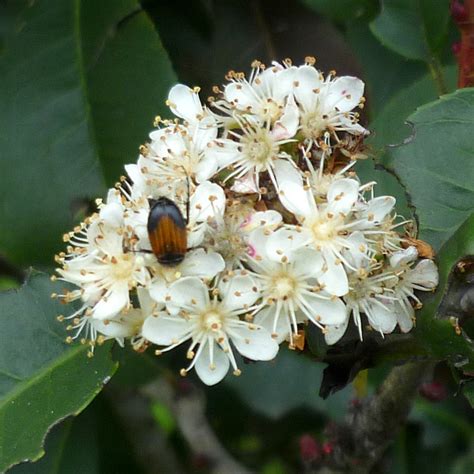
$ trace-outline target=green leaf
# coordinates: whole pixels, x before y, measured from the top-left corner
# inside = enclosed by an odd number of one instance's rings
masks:
[[[387,103],[395,94],[404,89],[426,74],[426,66],[418,61],[411,61],[395,53],[381,45],[370,30],[368,24],[364,21],[359,21],[350,25],[346,31],[346,38],[359,62],[363,72],[361,77],[366,83],[365,94],[367,98],[367,104],[371,117],[375,117],[378,112],[383,109]]]
[[[386,105],[371,124],[369,128],[372,134],[370,138],[370,143],[379,153],[388,147],[392,148],[401,145],[404,140],[409,138],[412,133],[412,128],[405,122],[409,121],[408,117],[420,106],[436,99],[440,96],[437,91],[431,75],[427,74],[424,77],[405,88],[395,95]],[[456,88],[457,72],[457,67],[451,66],[443,69],[449,91],[454,91]],[[380,160],[384,163],[384,158]]]
[[[392,150],[389,155],[388,165],[393,168],[406,186],[416,208],[420,226],[420,237],[430,243],[437,251],[453,236],[458,228],[472,215],[474,206],[474,169],[472,165],[474,156],[474,140],[472,131],[474,126],[474,90],[464,89],[449,95],[444,96],[439,100],[421,107],[407,119],[414,125],[414,136],[410,143]]]
[[[86,410],[82,415],[74,419],[69,418],[53,428],[47,437],[45,445],[46,454],[41,459],[34,463],[29,462],[18,465],[9,470],[7,474],[72,474],[76,473],[93,474],[99,474],[99,452],[94,419],[90,411]]]
[[[106,185],[118,180],[124,163],[135,161],[139,144],[145,140],[153,118],[162,108],[167,89],[175,78],[156,31],[136,0],[93,2],[89,0],[44,0],[40,2],[30,2],[18,13],[13,9],[5,10],[3,48],[0,52],[0,151],[0,199],[3,208],[0,217],[0,250],[13,262],[19,264],[52,264],[52,256],[62,246],[61,235],[73,226],[77,209],[94,198],[104,194]]]
[[[100,159],[103,167],[107,184],[112,186],[124,172],[124,164],[135,162],[138,154],[138,147],[148,139],[148,133],[152,128],[154,117],[160,114],[170,118],[171,113],[165,103],[169,90],[177,80],[169,59],[149,17],[141,8],[138,0],[107,0],[99,2],[92,0],[81,0],[81,16],[82,42],[89,100]]]
[[[303,4],[319,13],[328,17],[332,20],[339,23],[346,23],[352,20],[372,14],[377,7],[377,2],[373,0],[333,0],[329,1],[325,0],[300,0]]]
[[[467,338],[457,334],[449,319],[450,314],[436,314],[448,283],[448,276],[454,265],[463,255],[474,254],[474,170],[472,163],[474,152],[474,89],[462,89],[422,107],[407,119],[413,123],[414,131],[411,142],[391,150],[388,156],[388,165],[393,168],[402,181],[411,197],[418,217],[420,238],[431,244],[438,253],[440,280],[437,292],[425,299],[425,307],[417,316],[416,336],[435,356],[449,359],[466,370],[474,368],[474,346]]]
[[[334,419],[341,419],[344,415],[347,404],[350,398],[350,389],[343,390],[324,400],[318,396],[324,364],[315,362],[304,355],[281,347],[278,355],[275,360],[270,363],[255,363],[244,366],[240,377],[229,377],[224,380],[253,410],[273,419],[278,419],[294,409],[301,407],[305,407],[324,414]]]
[[[434,2],[430,0],[383,0],[380,14],[370,25],[372,31],[382,44],[406,58],[423,60],[431,63],[432,56],[437,54],[447,36],[449,15],[449,0],[439,0]]]
[[[43,442],[45,435],[51,426],[68,415],[79,413],[89,404],[115,370],[116,366],[110,358],[110,344],[96,349],[94,358],[87,358],[88,346],[78,344],[70,346],[64,343],[66,329],[53,317],[65,309],[57,300],[52,300],[50,296],[53,291],[58,291],[58,287],[45,274],[35,274],[21,289],[0,293],[0,471],[22,461],[39,459],[43,454]]]
[[[426,74],[423,78],[397,93],[386,105],[369,126],[370,133],[369,143],[376,156],[376,163],[386,165],[388,160],[387,153],[399,146],[410,137],[412,130],[406,123],[408,117],[417,107],[438,97],[431,75]],[[363,181],[375,180],[377,184],[375,191],[376,195],[388,194],[397,197],[397,212],[407,218],[412,217],[413,211],[410,207],[405,190],[396,177],[382,169],[375,169],[371,160],[367,160],[358,164],[356,169]],[[453,66],[444,69],[449,89],[454,91],[456,82],[457,69]]]
[[[10,34],[5,37],[3,50],[0,59],[0,148],[0,199],[2,206],[0,217],[0,249],[15,263],[42,262],[50,263],[60,241],[60,235],[73,224],[71,207],[77,198],[89,198],[102,194],[104,190],[101,167],[90,125],[90,118],[84,84],[82,59],[77,47],[78,29],[76,8],[72,1],[51,0],[31,3],[19,16],[12,15],[9,19],[15,26]]]

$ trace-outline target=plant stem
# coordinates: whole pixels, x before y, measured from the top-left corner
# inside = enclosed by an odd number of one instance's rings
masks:
[[[340,473],[363,474],[368,473],[381,459],[387,447],[394,440],[407,418],[417,393],[418,387],[425,375],[431,371],[435,364],[431,361],[409,363],[393,368],[375,395],[355,411],[344,424],[335,428],[333,443],[333,454],[321,472],[328,473]]]
[[[428,66],[436,86],[439,95],[443,95],[448,92],[444,76],[441,65],[438,58],[433,56],[431,60],[428,64]]]

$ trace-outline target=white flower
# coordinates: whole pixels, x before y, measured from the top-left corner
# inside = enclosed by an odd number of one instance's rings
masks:
[[[144,320],[152,314],[156,314],[162,308],[156,302],[151,299],[147,290],[143,287],[137,287],[137,294],[139,307],[135,308],[131,308],[122,312],[110,319],[104,320],[99,320],[88,317],[83,317],[92,327],[95,331],[104,336],[104,339],[115,339],[123,347],[125,338],[131,338],[131,342],[133,347],[138,349],[142,347],[144,341],[141,335],[142,328]]]
[[[271,129],[267,126],[263,125],[249,117],[237,117],[238,127],[227,131],[228,138],[218,138],[211,143],[206,155],[216,161],[219,170],[230,167],[231,171],[226,180],[233,178],[238,181],[244,178],[252,184],[248,185],[250,189],[260,189],[260,173],[267,172],[272,182],[276,187],[276,182],[274,174],[274,165],[277,158],[290,159],[289,155],[281,147],[287,143],[293,141],[292,137],[296,131],[296,126]]]
[[[421,308],[422,304],[418,297],[414,294],[414,290],[427,291],[432,291],[437,287],[439,280],[438,271],[434,261],[427,259],[422,259],[412,268],[418,257],[418,253],[415,247],[408,247],[407,249],[394,253],[390,258],[390,264],[393,272],[397,275],[398,279],[397,284],[392,288],[396,299],[395,311],[398,323],[402,332],[407,332],[411,330],[415,317],[415,312],[410,300],[412,300],[416,303],[418,308]]]
[[[150,133],[151,142],[143,149],[138,161],[138,165],[148,189],[148,193],[154,196],[153,189],[162,192],[168,188],[167,192],[176,193],[176,186],[187,187],[189,180],[195,179],[198,183],[209,179],[217,170],[217,163],[214,158],[207,153],[209,143],[217,137],[217,125],[188,127],[174,124],[154,131]]]
[[[303,248],[291,253],[289,257],[280,254],[278,248],[284,245],[289,235],[285,228],[266,236],[264,231],[257,231],[252,234],[250,244],[255,253],[254,257],[248,259],[248,263],[260,285],[262,293],[262,301],[255,309],[255,322],[269,329],[276,340],[280,342],[289,337],[291,346],[298,333],[297,323],[308,320],[322,329],[327,324],[340,324],[345,320],[346,314],[345,306],[341,300],[325,292],[318,283],[318,279],[322,275],[323,261],[321,253],[312,248]],[[278,261],[272,260],[271,255],[280,255]]]
[[[218,252],[224,257],[227,270],[242,267],[248,256],[252,251],[249,245],[249,239],[253,231],[262,228],[269,230],[275,229],[281,223],[282,219],[281,215],[276,211],[273,210],[256,212],[251,204],[239,201],[235,201],[227,206],[224,216],[220,219],[216,219],[209,225],[209,229],[203,242],[205,246],[213,249]]]
[[[199,377],[208,385],[216,384],[225,376],[231,364],[235,375],[240,374],[235,357],[233,348],[246,357],[253,360],[272,360],[278,352],[278,346],[266,330],[256,325],[240,319],[239,316],[247,313],[260,295],[254,281],[248,276],[237,276],[232,278],[222,280],[218,287],[220,296],[209,297],[209,289],[200,279],[193,277],[181,278],[170,287],[168,301],[182,309],[179,317],[165,313],[147,318],[143,327],[143,336],[150,341],[164,347],[159,353],[172,349],[186,341],[192,340],[186,355],[193,360],[188,367],[182,370],[183,375],[194,367]]]
[[[366,243],[358,241],[357,245],[349,239],[351,230],[354,224],[351,214],[358,199],[359,193],[359,182],[353,179],[343,178],[335,181],[329,186],[326,203],[317,203],[310,187],[303,184],[303,179],[299,171],[289,164],[280,160],[276,165],[276,175],[280,191],[279,196],[284,207],[294,214],[300,226],[286,242],[282,242],[282,252],[288,252],[290,243],[294,247],[309,245],[321,252],[324,260],[323,275],[318,279],[329,293],[337,296],[341,296],[347,293],[349,289],[345,266],[350,269],[355,270],[344,255],[347,252],[356,254],[365,251]]]
[[[389,271],[372,275],[367,271],[361,271],[357,272],[352,272],[349,277],[350,292],[343,297],[347,307],[347,317],[343,324],[326,326],[325,339],[328,344],[334,344],[342,337],[347,327],[350,315],[352,314],[354,322],[359,331],[360,338],[363,339],[361,314],[364,313],[367,317],[369,324],[383,335],[392,332],[397,324],[397,320],[394,313],[393,294],[390,289],[387,289],[386,284],[391,282],[397,278]]]
[[[73,283],[81,288],[80,295],[85,304],[85,308],[91,317],[102,320],[111,318],[130,305],[129,291],[139,285],[145,286],[149,280],[149,275],[144,265],[144,260],[142,256],[124,250],[124,239],[126,231],[123,225],[123,209],[116,201],[103,206],[100,212],[100,217],[94,220],[87,229],[87,238],[81,237],[82,247],[76,247],[79,251],[72,249],[70,253],[62,258],[63,268],[57,270],[63,280]]]
[[[266,69],[260,62],[255,62],[249,80],[245,78],[244,74],[232,72],[228,75],[231,83],[224,85],[223,99],[215,102],[213,106],[233,118],[238,114],[255,116],[259,121],[282,125],[286,123],[288,119],[285,115],[295,113],[288,108],[288,98],[291,94],[293,89],[293,78],[296,68],[292,67],[287,68],[277,63]]]
[[[156,301],[161,303],[165,303],[170,285],[181,278],[192,276],[201,278],[205,280],[210,280],[225,268],[225,262],[221,255],[212,251],[206,251],[202,248],[198,248],[187,253],[183,262],[176,266],[172,267],[163,266],[158,264],[151,269],[154,275],[149,287],[151,297]]]
[[[351,134],[367,134],[366,130],[357,123],[358,115],[352,110],[359,105],[363,99],[364,84],[361,80],[354,77],[346,76],[335,78],[329,75],[324,79],[323,75],[311,65],[302,65],[294,72],[294,96],[299,106],[300,122],[300,129],[303,136],[309,143],[317,143],[326,131],[338,139],[338,132],[347,132]]]

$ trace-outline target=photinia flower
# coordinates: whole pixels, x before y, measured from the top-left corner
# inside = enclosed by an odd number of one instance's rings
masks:
[[[248,259],[248,264],[261,289],[262,295],[262,302],[254,309],[255,322],[269,329],[276,340],[280,343],[288,337],[292,347],[294,338],[298,333],[298,323],[308,320],[322,329],[327,324],[340,324],[345,320],[346,310],[343,302],[338,298],[331,295],[324,291],[318,281],[323,272],[323,266],[324,262],[321,253],[311,248],[300,248],[287,256],[278,250],[280,246],[284,246],[288,237],[288,232],[283,228],[267,236],[263,231],[253,233],[250,243],[255,255]],[[281,256],[278,260],[271,255]]]
[[[363,102],[364,83],[358,78],[347,76],[335,78],[330,73],[326,78],[310,64],[298,67],[294,74],[294,96],[299,106],[300,124],[300,130],[306,142],[317,144],[326,131],[338,141],[338,132],[345,132],[358,135],[368,133],[358,122],[358,114],[352,111]]]
[[[422,305],[416,292],[433,290],[438,284],[437,266],[430,260],[419,258],[416,248],[406,247],[414,232],[414,224],[398,215],[394,196],[374,196],[375,181],[362,184],[357,174],[357,160],[366,158],[364,140],[368,132],[359,122],[358,108],[364,107],[364,83],[356,77],[324,75],[314,67],[315,59],[308,56],[302,66],[294,66],[289,59],[267,68],[256,60],[249,76],[230,71],[223,86],[215,88],[209,107],[200,102],[199,89],[178,84],[171,88],[166,102],[174,118],[170,120],[157,117],[147,144],[141,146],[137,162],[125,166],[126,174],[108,194],[105,203],[98,199],[98,211],[65,236],[68,248],[57,256],[59,279],[76,286],[56,296],[66,303],[77,302],[77,309],[58,319],[68,321],[69,342],[77,339],[90,345],[89,355],[106,339],[114,339],[122,346],[127,339],[136,351],[146,350],[152,343],[160,346],[157,355],[187,343],[189,365],[180,372],[184,375],[194,368],[204,383],[211,385],[221,381],[231,367],[238,376],[238,354],[250,360],[270,360],[278,354],[278,344],[288,340],[291,348],[299,347],[301,330],[312,324],[321,330],[328,344],[336,344],[353,322],[362,340],[365,329],[377,331],[382,337],[396,330],[411,331],[415,321],[415,310]],[[170,200],[170,213],[153,202],[162,196]],[[160,217],[149,234],[148,223],[152,209]],[[160,258],[162,249],[166,256],[178,248],[178,260]]]
[[[249,312],[260,294],[255,282],[250,276],[238,276],[222,279],[212,297],[209,294],[209,289],[200,279],[193,277],[182,278],[170,286],[167,301],[180,309],[179,315],[171,315],[164,312],[146,319],[143,328],[143,336],[151,342],[164,347],[157,352],[161,353],[170,350],[186,341],[191,340],[186,356],[192,361],[186,369],[182,369],[182,375],[194,368],[201,380],[208,385],[215,385],[225,376],[231,365],[236,376],[240,374],[235,356],[234,350],[251,360],[272,360],[278,352],[278,345],[271,337],[270,333],[263,328],[238,317]]]
[[[84,308],[92,318],[102,320],[111,318],[130,305],[129,291],[139,285],[147,285],[149,281],[149,275],[144,267],[143,256],[124,251],[124,236],[126,235],[124,225],[124,209],[116,202],[111,202],[102,207],[99,215],[79,237],[70,239],[76,245],[69,254],[65,254],[60,260],[64,265],[58,272],[63,280],[73,283],[81,287],[80,297],[85,304]]]
[[[294,214],[300,226],[292,233],[291,238],[282,243],[281,251],[286,251],[289,245],[294,246],[295,242],[299,242],[299,246],[311,246],[321,253],[324,260],[323,274],[319,279],[329,293],[338,296],[346,294],[349,290],[347,274],[344,265],[348,268],[354,270],[344,253],[360,253],[359,247],[366,245],[359,242],[357,246],[349,239],[351,230],[354,226],[352,214],[359,195],[359,182],[353,179],[343,178],[335,181],[329,186],[326,203],[317,203],[310,187],[303,184],[303,179],[298,170],[286,163],[280,161],[277,165],[277,176],[280,200],[284,207]]]

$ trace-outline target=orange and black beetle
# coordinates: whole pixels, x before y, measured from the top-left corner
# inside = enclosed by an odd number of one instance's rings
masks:
[[[150,200],[150,211],[148,216],[147,229],[150,242],[153,252],[160,264],[166,266],[176,266],[184,260],[187,249],[187,231],[186,227],[187,223],[177,205],[171,200],[165,197],[161,197],[156,200]]]

